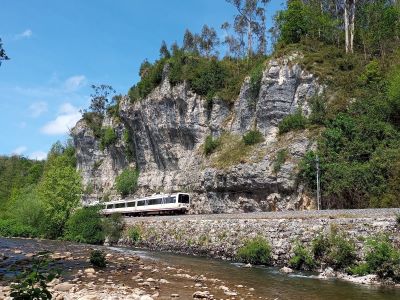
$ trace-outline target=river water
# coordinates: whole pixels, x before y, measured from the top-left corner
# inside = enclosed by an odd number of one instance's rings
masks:
[[[156,252],[139,249],[132,249],[111,247],[107,250],[122,253],[134,253],[144,259],[160,265],[167,265],[192,271],[198,274],[202,274],[209,278],[217,278],[221,280],[227,285],[232,286],[243,285],[246,289],[254,288],[253,297],[264,299],[330,299],[334,300],[345,299],[400,299],[400,288],[359,285],[338,280],[323,280],[314,278],[315,274],[299,273],[287,275],[280,273],[277,268],[259,267],[247,268],[240,264],[214,259],[176,254]],[[45,248],[54,251],[67,251],[78,252],[88,248],[88,245],[81,245],[57,241],[46,241],[0,238],[0,252],[9,255],[15,249],[19,249],[26,253],[32,252],[41,248]],[[0,277],[7,278],[8,272],[18,260],[18,254],[0,263]],[[64,265],[72,271],[71,265]]]

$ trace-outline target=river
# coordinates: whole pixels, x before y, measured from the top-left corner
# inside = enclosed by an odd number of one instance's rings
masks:
[[[142,261],[159,266],[172,266],[178,269],[189,270],[196,274],[201,274],[209,278],[217,278],[226,285],[234,287],[238,290],[242,288],[247,290],[240,293],[240,296],[246,299],[295,299],[373,299],[400,299],[400,288],[359,285],[338,280],[323,280],[315,278],[309,273],[281,274],[277,268],[267,267],[257,267],[247,268],[240,264],[220,260],[176,254],[156,252],[139,249],[132,249],[112,247],[99,247],[109,251],[122,255],[134,254],[140,256]],[[8,258],[0,263],[0,276],[1,284],[5,284],[13,273],[9,270],[23,258],[23,253],[29,253],[45,248],[54,251],[71,251],[80,255],[91,246],[55,241],[0,238],[0,252],[6,254]],[[66,261],[61,263],[70,272],[74,272],[74,268],[82,268],[82,265]],[[181,292],[181,299],[184,299],[194,291]],[[175,291],[179,293],[183,288],[177,280]],[[250,297],[246,296],[248,289],[253,290]],[[13,254],[17,248],[21,253]],[[168,299],[163,296],[158,299]],[[172,292],[171,288],[167,292]]]

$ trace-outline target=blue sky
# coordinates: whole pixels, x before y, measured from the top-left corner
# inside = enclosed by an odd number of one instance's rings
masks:
[[[3,42],[3,46],[11,60],[3,62],[0,69],[0,155],[18,154],[37,159],[43,159],[53,143],[58,140],[64,141],[68,136],[68,131],[80,117],[79,110],[89,106],[90,84],[111,84],[118,93],[125,94],[138,79],[138,69],[145,57],[151,61],[158,58],[161,41],[165,40],[169,46],[174,41],[180,43],[186,27],[193,32],[199,32],[205,23],[218,29],[224,21],[232,21],[235,9],[223,0],[168,0],[70,0],[66,1],[46,0],[2,0],[0,15],[0,37]],[[277,10],[282,8],[282,0],[272,0],[268,7],[271,25],[271,17]]]

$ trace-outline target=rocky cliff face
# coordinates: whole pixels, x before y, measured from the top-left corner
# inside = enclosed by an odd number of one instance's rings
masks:
[[[304,195],[303,187],[297,183],[297,164],[304,154],[313,144],[308,131],[294,132],[281,136],[277,135],[278,123],[287,115],[300,108],[307,115],[309,111],[308,100],[321,89],[313,75],[304,72],[291,58],[271,60],[263,73],[259,97],[255,101],[251,99],[249,80],[245,80],[238,98],[232,106],[221,100],[215,99],[211,107],[207,105],[207,101],[189,90],[185,84],[172,87],[167,78],[145,100],[131,104],[128,98],[124,98],[120,105],[120,123],[106,118],[103,125],[111,125],[117,130],[118,142],[101,152],[99,142],[84,121],[80,121],[72,131],[77,151],[78,169],[82,171],[85,185],[94,184],[93,197],[103,195],[117,197],[113,189],[114,180],[119,173],[129,165],[138,167],[140,171],[138,195],[147,195],[160,192],[186,191],[191,194],[193,202],[192,213],[303,209],[311,208],[313,200]],[[244,133],[255,129],[259,130],[264,136],[264,141],[254,146],[244,146],[240,139]],[[204,141],[208,135],[221,138],[221,149],[208,157],[203,154]],[[287,158],[279,169],[273,167],[279,150],[287,152]],[[132,164],[126,155],[128,146],[132,147]],[[129,135],[130,145],[123,139],[123,134]],[[236,152],[241,154],[234,158]]]

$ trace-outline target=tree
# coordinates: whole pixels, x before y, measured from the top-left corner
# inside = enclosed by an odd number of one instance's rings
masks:
[[[191,33],[188,29],[186,29],[183,40],[183,50],[188,51],[186,52],[198,53],[199,49],[198,51],[199,36],[196,34]]]
[[[211,52],[214,51],[215,47],[220,43],[219,39],[215,30],[213,27],[209,27],[206,25],[204,25],[201,32],[200,39],[200,49],[206,57],[210,57]]]
[[[163,39],[160,49],[160,57],[163,58],[167,58],[167,60],[171,56],[166,43]]]
[[[5,49],[4,51],[3,46],[1,38],[0,39],[0,66],[3,59],[4,60],[9,60],[9,58],[5,52]]]
[[[41,181],[38,186],[38,195],[43,204],[45,215],[45,228],[43,229],[47,237],[54,238],[61,236],[63,233],[65,225],[73,210],[78,205],[82,191],[82,180],[80,174],[77,172],[75,167],[71,166],[68,159],[65,159],[65,155],[63,154],[52,159],[46,169]]]
[[[239,35],[244,32],[248,33],[247,34],[247,54],[249,57],[253,55],[253,35],[258,35],[261,48],[259,51],[265,53],[266,49],[266,40],[265,35],[266,31],[265,14],[265,7],[269,0],[225,0],[236,8],[238,13],[235,17],[234,22],[235,26],[235,30]]]
[[[98,86],[94,85],[91,86],[94,92],[90,95],[91,99],[91,103],[89,107],[90,110],[101,115],[104,115],[107,105],[110,101],[111,95],[116,93],[116,92],[112,87],[112,86],[104,84],[102,84]]]

